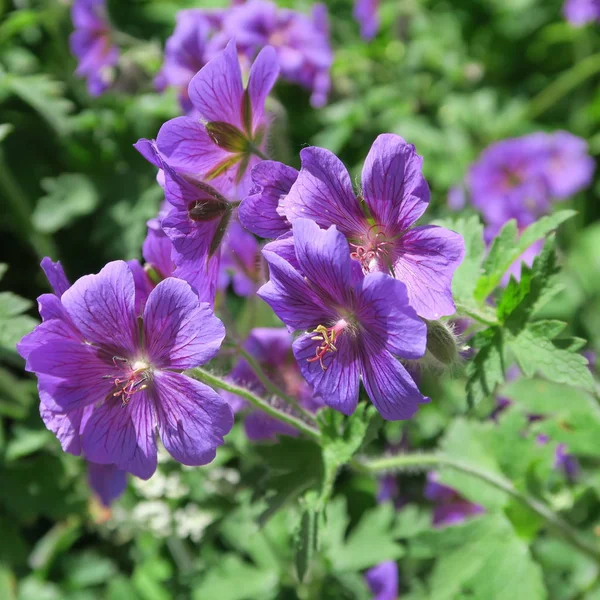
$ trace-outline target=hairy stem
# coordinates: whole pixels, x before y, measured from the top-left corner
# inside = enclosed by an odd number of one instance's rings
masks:
[[[543,519],[549,528],[559,535],[568,543],[600,564],[600,547],[584,538],[565,521],[551,510],[548,506],[527,494],[516,489],[511,482],[495,474],[487,472],[440,454],[415,453],[377,459],[363,463],[363,467],[373,473],[389,470],[412,468],[421,468],[427,470],[437,467],[445,467],[467,474],[501,490],[527,507]]]
[[[301,419],[295,416],[282,411],[272,406],[265,400],[257,396],[245,388],[238,386],[212,374],[200,368],[186,370],[186,374],[214,388],[221,389],[239,396],[245,399],[257,408],[268,414],[268,415],[297,429],[303,433],[316,440],[320,440],[321,435],[318,430]]]

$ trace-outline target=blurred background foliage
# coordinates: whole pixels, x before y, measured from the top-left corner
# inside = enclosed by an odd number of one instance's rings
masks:
[[[343,473],[329,516],[311,581],[298,586],[291,564],[296,513],[291,509],[279,511],[260,530],[255,523],[271,497],[287,492],[286,470],[312,458],[309,441],[251,448],[238,424],[210,467],[187,470],[165,458],[152,481],[131,483],[123,499],[110,511],[89,497],[83,460],[65,454],[38,417],[36,383],[25,377],[13,344],[34,325],[34,298],[47,289],[38,265],[44,254],[61,260],[71,280],[101,268],[108,260],[139,258],[147,220],[155,214],[162,196],[153,169],[131,146],[140,137],[154,137],[163,121],[180,113],[174,93],[156,94],[151,81],[161,65],[162,49],[179,9],[220,4],[185,0],[109,0],[110,18],[122,35],[126,84],[93,100],[76,76],[67,41],[72,28],[65,0],[5,0],[0,3],[0,168],[2,272],[0,300],[0,525],[0,599],[28,600],[143,599],[370,598],[360,572],[388,556],[400,557],[402,598],[512,598],[599,599],[598,564],[552,537],[537,537],[542,523],[505,495],[455,475],[446,481],[489,511],[487,516],[448,530],[431,529],[431,505],[422,498],[423,473],[403,474],[401,489],[409,504],[401,512],[375,502],[376,482],[364,475]],[[382,0],[380,33],[370,44],[360,39],[349,0],[328,0],[334,51],[333,92],[325,109],[311,109],[307,93],[290,84],[278,84],[273,153],[299,167],[298,152],[305,145],[327,146],[357,173],[374,138],[381,132],[395,132],[416,145],[432,190],[431,219],[448,216],[447,191],[462,182],[468,167],[490,142],[539,130],[565,129],[586,139],[595,158],[600,154],[600,38],[598,26],[574,28],[561,18],[561,0]],[[465,417],[464,380],[446,378],[429,395],[444,399],[423,407],[415,421],[385,424],[385,434],[392,444],[409,440],[412,448],[430,449],[440,440],[449,455],[468,456],[532,488],[591,536],[600,520],[598,458],[600,419],[593,397],[540,382],[509,384],[504,394],[521,402],[502,416],[498,425]],[[545,312],[569,322],[569,333],[589,339],[591,350],[600,351],[600,180],[565,204],[579,211],[560,231],[564,288]],[[552,470],[555,446],[534,444],[535,435],[548,432],[557,443],[570,426],[582,435],[568,437],[570,450],[582,460],[583,474],[574,483]],[[555,415],[523,435],[526,413]],[[280,3],[308,12],[310,2]],[[491,409],[488,404],[477,409],[482,417]]]

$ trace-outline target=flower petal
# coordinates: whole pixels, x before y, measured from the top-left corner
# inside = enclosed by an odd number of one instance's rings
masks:
[[[220,54],[210,61],[194,76],[189,85],[189,96],[195,108],[204,120],[211,122],[226,122],[243,130],[243,125],[241,116],[243,91],[242,78],[235,41],[231,40]]]
[[[453,314],[455,310],[451,286],[454,273],[464,258],[464,239],[457,233],[438,226],[423,226],[409,229],[399,240],[395,249],[394,272],[395,277],[406,284],[410,303],[421,317],[433,320]]]
[[[430,199],[429,187],[422,173],[422,158],[416,154],[414,146],[406,142],[399,136],[392,134],[382,134],[377,137],[370,150],[363,167],[362,182],[364,198],[377,224],[395,228],[399,232],[411,226],[423,213],[427,207]]]
[[[278,210],[281,202],[285,199],[298,175],[298,170],[275,161],[261,161],[251,170],[251,175],[254,186],[248,196],[242,202],[239,208],[239,220],[245,228],[257,235],[266,238],[276,238],[289,231],[290,225],[286,218]]]
[[[70,285],[60,261],[54,262],[46,256],[41,262],[41,266],[55,294],[60,298],[65,291],[70,287]]]
[[[174,277],[188,282],[198,295],[199,301],[208,303],[212,306],[214,303],[217,290],[221,252],[217,251],[208,261],[181,260],[173,275]]]
[[[250,70],[247,92],[249,96],[252,114],[252,118],[251,125],[252,129],[251,133],[255,133],[257,127],[264,123],[264,107],[265,101],[276,81],[279,74],[279,64],[277,58],[277,54],[274,48],[270,46],[266,46],[260,52],[256,58]]]
[[[199,382],[180,374],[168,372],[162,372],[155,375],[155,392],[158,427],[164,446],[177,461],[190,466],[204,465],[212,461],[216,454],[216,448],[224,443],[223,437],[230,431],[233,425],[233,414],[229,405],[211,388]]]
[[[259,410],[256,410],[249,413],[244,420],[244,428],[247,436],[250,441],[257,442],[269,440],[276,440],[278,435],[297,436],[299,432],[295,428],[272,417]]]
[[[312,147],[301,150],[302,166],[298,178],[288,194],[283,208],[290,223],[299,218],[307,218],[326,228],[333,224],[347,236],[363,231],[365,219],[353,191],[349,174],[342,162],[331,152],[322,148]]]
[[[323,360],[325,370],[321,365],[319,360],[308,362],[314,358],[319,341],[312,339],[314,333],[307,333],[296,339],[293,345],[293,352],[302,374],[313,390],[314,398],[322,398],[325,404],[347,415],[353,414],[358,402],[359,388],[359,363],[353,343],[348,334],[342,334],[335,343],[337,351],[327,353]]]
[[[184,369],[196,367],[209,361],[216,355],[225,336],[225,329],[222,323],[214,314],[208,304],[200,303],[197,295],[186,281],[173,278],[168,278],[159,283],[150,294],[144,310],[143,323],[145,346],[151,361],[157,368]]]
[[[42,401],[40,404],[40,415],[46,427],[56,435],[64,451],[77,456],[81,454],[81,446],[79,432],[84,410],[79,409],[69,412],[57,412],[51,409]],[[45,393],[41,387],[40,396]]]
[[[157,462],[157,448],[155,438],[155,414],[152,399],[147,389],[135,395],[127,406],[123,407],[120,400],[110,398],[94,410],[82,429],[82,442],[84,453],[90,461],[102,464],[114,464],[119,468],[143,479],[149,479],[156,470]]]
[[[92,342],[104,347],[115,348],[119,353],[131,354],[135,353],[137,336],[137,327],[135,315],[135,290],[134,279],[130,269],[124,261],[115,261],[107,264],[97,275],[89,275],[79,278],[62,297],[62,302],[73,321],[88,342]]]
[[[411,418],[418,409],[420,404],[428,402],[429,399],[423,396],[410,375],[402,365],[388,350],[369,345],[369,340],[365,340],[361,358],[363,383],[368,395],[383,418],[387,420],[403,420]]]
[[[99,498],[102,504],[107,507],[120,496],[125,490],[127,486],[127,476],[126,472],[113,465],[88,462],[88,484],[93,491]]]

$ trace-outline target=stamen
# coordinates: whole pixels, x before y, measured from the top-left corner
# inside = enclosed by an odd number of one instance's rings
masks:
[[[122,402],[121,406],[126,407],[134,394],[147,389],[147,382],[150,377],[149,365],[141,361],[137,361],[132,365],[129,360],[119,357],[113,357],[113,364],[122,371],[117,377],[115,374],[102,376],[102,379],[113,379],[114,387],[111,393],[112,397],[116,398],[120,398]]]
[[[351,252],[351,258],[359,262],[366,273],[370,271],[373,260],[380,260],[386,263],[389,263],[389,253],[393,247],[393,240],[389,238],[382,229],[380,225],[373,225],[366,234],[360,237],[360,243],[352,243],[350,244],[355,250]]]
[[[319,341],[323,342],[317,346],[314,357],[307,359],[308,362],[314,362],[319,361],[322,370],[328,370],[323,361],[328,352],[332,353],[337,352],[337,349],[335,343],[339,334],[343,331],[347,324],[345,320],[342,319],[332,327],[326,327],[323,325],[318,325],[316,329],[310,333],[316,333],[317,335],[311,337],[311,340]]]

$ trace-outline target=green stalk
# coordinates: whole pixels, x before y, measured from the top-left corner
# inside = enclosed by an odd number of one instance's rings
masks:
[[[565,521],[551,510],[548,506],[527,494],[516,489],[511,482],[495,474],[487,472],[440,454],[415,453],[377,459],[363,463],[363,467],[373,473],[390,470],[416,469],[420,468],[427,470],[439,467],[446,467],[467,474],[484,482],[504,492],[531,510],[545,521],[548,527],[560,536],[568,543],[583,553],[592,558],[595,562],[600,563],[600,547],[584,538]]]

